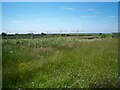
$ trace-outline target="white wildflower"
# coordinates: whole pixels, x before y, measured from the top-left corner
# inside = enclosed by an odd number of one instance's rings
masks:
[[[11,49],[10,53],[12,54],[13,52]]]
[[[33,84],[34,84],[34,82],[30,82]]]

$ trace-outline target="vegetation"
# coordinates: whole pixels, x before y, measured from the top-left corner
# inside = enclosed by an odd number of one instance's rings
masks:
[[[71,36],[43,37],[32,39],[31,38],[21,39],[3,39],[2,46],[2,51],[3,79],[3,88],[16,88],[20,87],[25,88],[114,88],[119,86],[118,83],[118,39],[116,38],[109,38],[111,37],[101,38],[102,33],[101,35],[91,36]]]
[[[31,33],[25,34],[17,34],[19,33],[13,34],[8,34],[3,32],[2,34],[1,34],[3,39],[21,39],[32,38],[32,39],[44,37],[53,37],[66,36],[64,37],[69,36],[76,36],[74,37],[78,36],[82,36],[80,37],[83,38],[85,37],[85,39],[87,35],[87,39],[92,37],[93,38],[103,38],[112,37],[116,37],[120,36],[120,33],[110,33],[112,34],[108,33],[86,33],[80,34],[82,33],[76,34],[77,33],[67,34],[47,34],[42,32],[41,34],[35,34]]]

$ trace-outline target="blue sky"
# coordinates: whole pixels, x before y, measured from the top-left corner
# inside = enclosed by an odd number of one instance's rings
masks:
[[[116,2],[3,2],[2,5],[2,31],[8,33],[27,33],[31,32],[36,33],[46,32],[51,33],[58,33],[61,31],[62,33],[77,32],[77,31],[82,33],[100,33],[98,32],[106,33],[117,32],[118,30],[118,3]]]
[[[119,2],[119,0],[2,0],[0,1],[7,2]]]

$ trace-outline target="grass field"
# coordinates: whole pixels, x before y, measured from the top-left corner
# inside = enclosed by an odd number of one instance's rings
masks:
[[[72,37],[54,37],[35,39],[3,39],[2,48],[2,52],[3,84],[3,88],[16,88],[20,87],[27,88],[59,88],[57,87],[64,88],[97,88],[95,87],[102,88],[102,87],[109,88],[114,88],[118,86],[118,39],[114,38],[109,38],[87,39],[81,39],[78,37],[74,37],[70,36]]]

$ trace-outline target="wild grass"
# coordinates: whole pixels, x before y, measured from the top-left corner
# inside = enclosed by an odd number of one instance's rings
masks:
[[[81,39],[78,37],[60,37],[52,38],[48,37],[50,38],[30,39],[3,39],[2,48],[2,55],[3,83],[3,88],[16,88],[20,87],[27,88],[76,88],[96,88],[96,87],[100,88],[104,87],[105,88],[113,88],[118,87],[118,40],[115,38],[90,39],[90,40],[85,39]]]

